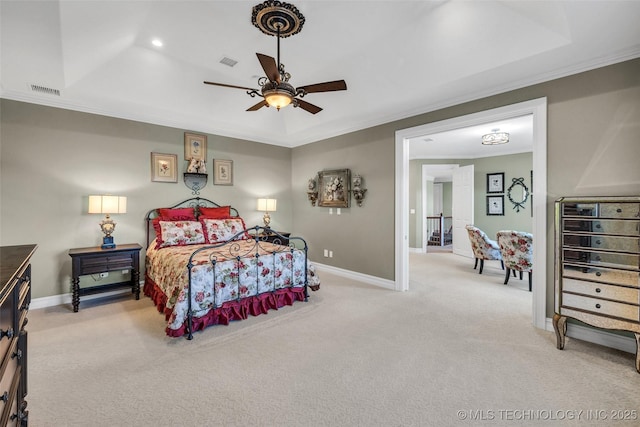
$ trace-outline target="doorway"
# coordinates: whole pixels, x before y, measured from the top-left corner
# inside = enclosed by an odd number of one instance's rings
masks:
[[[547,222],[546,213],[547,196],[546,187],[547,166],[546,162],[547,142],[546,138],[547,118],[547,98],[540,98],[535,100],[529,101],[406,129],[398,130],[396,134],[395,221],[395,289],[399,291],[409,291],[408,238],[409,198],[408,190],[409,176],[409,140],[418,136],[481,124],[529,114],[533,115],[533,170],[535,170],[533,185],[533,233],[537,241],[534,257],[537,272],[533,277],[532,323],[538,328],[545,329],[546,323],[546,278],[547,274],[546,261]]]

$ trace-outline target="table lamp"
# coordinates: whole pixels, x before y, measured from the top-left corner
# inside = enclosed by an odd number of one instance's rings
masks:
[[[116,224],[110,217],[110,214],[121,214],[126,213],[126,197],[121,196],[103,195],[90,195],[88,213],[91,214],[105,214],[105,218],[101,221],[100,226],[101,230],[105,234],[101,248],[106,249],[116,248],[112,234],[115,228]]]
[[[270,228],[270,217],[269,212],[276,212],[277,199],[261,198],[257,199],[257,210],[265,212],[263,218],[265,228]]]

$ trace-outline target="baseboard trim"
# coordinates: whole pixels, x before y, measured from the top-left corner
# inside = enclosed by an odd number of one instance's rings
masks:
[[[72,305],[72,294],[70,293],[32,299],[28,309],[39,309],[62,305]],[[102,292],[98,294],[86,295],[81,297],[81,301],[86,301],[101,298],[123,294],[127,293],[131,294],[131,288],[124,288],[122,289],[118,289],[111,291]]]
[[[606,330],[570,323],[567,322],[567,336],[573,338],[612,348],[634,354],[636,353],[636,343],[635,339],[612,333]],[[546,330],[555,332],[551,318],[546,318]]]
[[[321,274],[324,271],[333,274],[350,279],[384,288],[390,290],[395,290],[395,281],[384,279],[378,277],[356,272],[314,262],[313,261],[314,266],[318,269]],[[322,278],[320,275],[320,280],[322,284]]]

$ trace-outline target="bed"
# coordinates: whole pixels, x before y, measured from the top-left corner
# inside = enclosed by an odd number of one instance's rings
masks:
[[[186,336],[192,340],[193,333],[214,325],[227,324],[231,321],[264,314],[299,301],[307,301],[309,297],[308,289],[319,290],[319,280],[307,257],[308,249],[306,241],[299,237],[283,236],[270,229],[258,225],[248,229],[236,209],[229,206],[221,206],[207,199],[194,197],[167,208],[152,209],[147,215],[147,248],[146,252],[144,294],[152,299],[158,310],[165,315],[167,321],[166,334],[172,337]],[[288,245],[279,244],[288,240]]]

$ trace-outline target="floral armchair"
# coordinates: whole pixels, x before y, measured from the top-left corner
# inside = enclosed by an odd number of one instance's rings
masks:
[[[502,269],[504,266],[502,262],[502,258],[498,244],[493,240],[489,239],[485,232],[472,225],[467,225],[465,228],[467,229],[471,245],[475,259],[474,269],[476,269],[478,264],[478,260],[480,260],[480,265],[479,274],[482,274],[484,264],[484,260],[500,260]]]
[[[524,232],[507,230],[502,230],[497,233],[497,239],[506,269],[506,274],[504,284],[508,284],[511,271],[519,271],[521,280],[524,272],[527,272],[529,281],[529,291],[532,291],[532,285],[533,239],[532,234]]]

